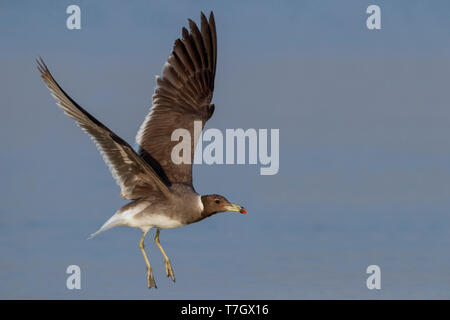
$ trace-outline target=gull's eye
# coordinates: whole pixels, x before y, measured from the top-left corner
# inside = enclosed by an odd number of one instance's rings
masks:
[[[217,204],[221,203],[220,202],[220,200],[216,199],[215,202]]]

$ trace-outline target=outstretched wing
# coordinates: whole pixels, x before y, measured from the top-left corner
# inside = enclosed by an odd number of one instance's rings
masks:
[[[53,77],[42,59],[38,63],[38,69],[57,103],[64,111],[67,115],[74,119],[82,129],[91,135],[109,168],[114,178],[121,188],[121,197],[129,199],[137,199],[148,195],[149,191],[157,192],[159,191],[166,195],[170,194],[169,189],[152,168],[134,151],[132,147],[91,115],[66,94]]]
[[[190,34],[186,28],[182,28],[182,38],[175,41],[173,50],[163,68],[161,77],[156,77],[157,85],[152,99],[153,104],[150,112],[141,126],[137,135],[136,140],[140,147],[139,154],[144,158],[149,155],[158,161],[163,169],[165,174],[170,182],[192,184],[192,165],[197,137],[194,137],[194,121],[202,121],[202,130],[206,122],[212,115],[214,111],[214,105],[210,104],[213,94],[217,54],[216,27],[212,11],[208,20],[201,12],[201,31],[193,21],[189,19]],[[191,139],[191,146],[190,163],[175,164],[171,158],[172,149],[180,141],[171,141],[172,132],[180,128],[189,130]]]

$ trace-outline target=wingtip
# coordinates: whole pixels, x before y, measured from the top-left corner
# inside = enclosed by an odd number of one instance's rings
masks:
[[[187,27],[182,27],[182,36],[184,40],[188,40],[189,38],[189,31],[185,28]]]
[[[207,19],[205,14],[202,10],[200,15],[200,19],[202,26],[206,21],[206,23],[211,25],[215,25],[214,15],[212,10],[211,10],[209,15],[209,19]],[[197,24],[190,18],[187,19],[191,33],[193,29],[198,28]],[[189,31],[184,27],[182,29],[183,38],[185,35],[189,35]]]
[[[203,12],[202,10],[200,18],[202,26],[203,24],[207,24],[208,22],[208,20],[206,16]]]
[[[41,74],[41,77],[44,78],[45,78],[45,76],[48,72],[48,68],[43,59],[40,55],[39,58],[36,59],[37,67],[37,68]]]
[[[47,67],[42,57],[40,55],[39,58],[36,59],[36,61],[40,66]]]
[[[209,19],[207,19],[206,15],[202,10],[200,16],[201,17],[201,21],[205,20],[211,22],[211,19],[214,20],[214,14],[212,10],[211,10],[209,15]]]
[[[191,33],[192,33],[195,28],[197,28],[197,25],[196,24],[192,19],[188,18],[188,22]]]

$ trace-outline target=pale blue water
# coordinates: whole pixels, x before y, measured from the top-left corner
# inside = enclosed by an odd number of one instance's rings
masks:
[[[450,123],[449,100],[450,60],[448,2],[378,1],[382,9],[382,31],[365,30],[365,8],[371,3],[363,1],[326,2],[303,1],[296,4],[193,2],[137,2],[132,6],[122,1],[81,1],[82,31],[65,30],[65,9],[71,2],[2,2],[0,6],[1,69],[0,86],[2,115],[0,119],[0,298],[31,298],[220,299],[385,298],[450,298],[450,217]],[[161,241],[172,262],[177,280],[175,284],[165,278],[163,259],[150,234],[146,242],[158,289],[146,289],[145,264],[138,247],[140,231],[126,228],[113,229],[90,241],[85,239],[124,203],[118,196],[119,191],[91,140],[57,108],[35,69],[34,58],[42,55],[60,83],[73,98],[131,144],[151,101],[155,75],[159,73],[173,43],[189,16],[198,22],[200,10],[215,10],[219,39],[219,59],[215,95],[216,113],[208,124],[210,128],[280,128],[280,174],[273,176],[259,176],[259,166],[195,166],[195,185],[199,193],[219,193],[249,209],[246,216],[227,212],[190,226],[161,232]],[[81,266],[81,291],[66,289],[66,266],[74,264]],[[366,289],[366,267],[373,264],[381,266],[381,290]]]

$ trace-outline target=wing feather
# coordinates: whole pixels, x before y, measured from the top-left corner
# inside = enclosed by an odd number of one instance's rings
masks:
[[[131,146],[109,129],[80,106],[71,98],[64,91],[55,80],[42,59],[37,61],[39,70],[52,95],[56,100],[58,106],[62,108],[67,115],[74,119],[81,128],[91,136],[109,168],[113,176],[121,189],[121,196],[128,199],[136,199],[147,196],[149,191],[156,192],[160,192],[164,195],[169,196],[171,192],[166,184],[158,175],[149,164],[136,153]]]
[[[161,76],[156,79],[157,85],[152,100],[152,108],[140,128],[136,138],[140,147],[139,154],[149,154],[159,163],[170,182],[192,184],[192,164],[196,142],[194,135],[194,121],[201,121],[203,128],[207,120],[213,115],[214,105],[210,104],[213,94],[217,55],[217,44],[216,27],[212,11],[208,20],[202,12],[200,30],[192,20],[188,20],[190,32],[185,28],[182,29],[182,38],[175,41],[173,50],[163,68]],[[173,131],[180,128],[188,130],[191,135],[191,146],[190,163],[175,164],[171,158],[172,149],[179,141],[170,141]]]

